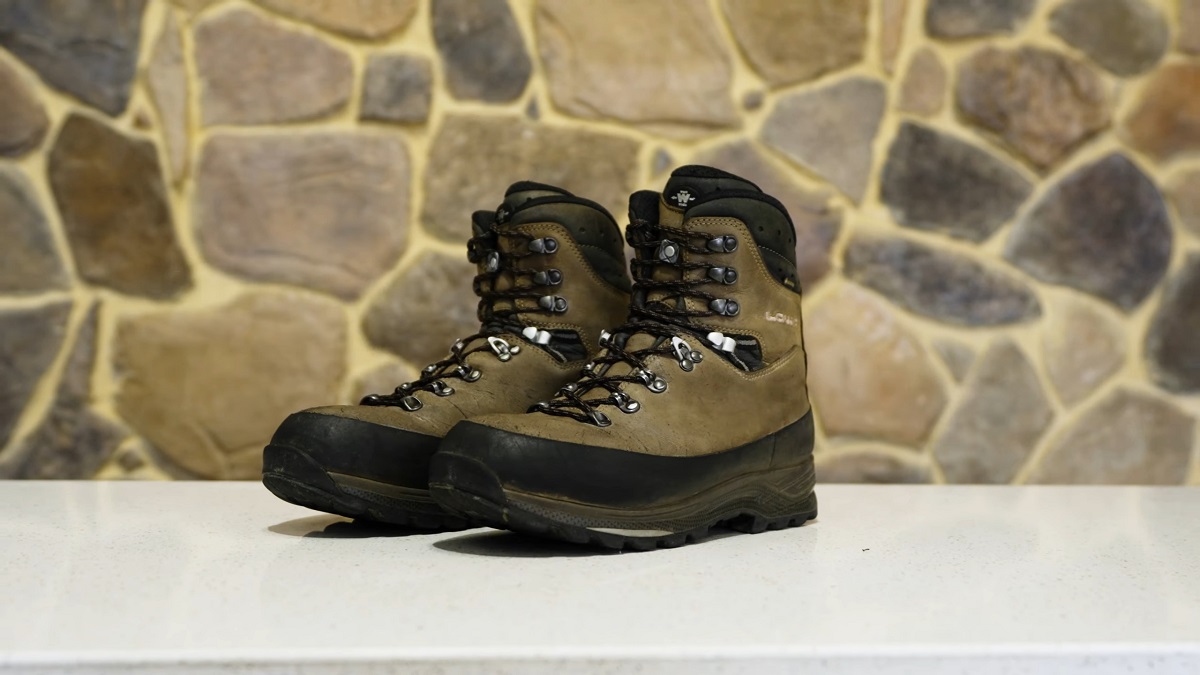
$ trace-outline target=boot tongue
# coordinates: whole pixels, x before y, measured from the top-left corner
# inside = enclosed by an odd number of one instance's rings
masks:
[[[755,184],[732,174],[710,167],[699,165],[688,165],[676,169],[670,176],[662,193],[659,211],[659,224],[676,227],[682,224],[687,208],[697,201],[721,190],[748,190],[762,192]]]

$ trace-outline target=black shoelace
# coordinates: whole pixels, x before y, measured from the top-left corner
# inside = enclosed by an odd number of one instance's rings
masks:
[[[689,271],[714,269],[712,264],[683,261],[682,250],[694,254],[713,254],[711,243],[716,240],[715,235],[634,220],[626,229],[626,239],[639,255],[631,263],[634,299],[627,322],[601,338],[606,351],[586,366],[580,380],[563,388],[554,399],[536,404],[529,411],[572,418],[601,426],[608,426],[611,422],[599,408],[608,405],[627,413],[637,412],[641,405],[620,390],[620,385],[627,383],[643,385],[653,393],[666,391],[667,383],[648,368],[646,360],[653,355],[664,355],[676,359],[684,370],[690,371],[703,355],[691,348],[679,335],[700,336],[691,320],[717,315],[714,311],[687,308],[687,299],[703,300],[706,308],[716,297],[701,288],[714,282],[707,274],[691,279],[686,278]],[[630,338],[639,333],[655,337],[652,347],[627,351],[624,347]],[[679,270],[679,279],[653,279],[654,272],[663,267]],[[626,374],[605,374],[617,363],[627,363],[632,369]],[[584,398],[596,388],[607,393],[602,397]],[[671,246],[680,247],[672,253]]]
[[[551,314],[555,308],[542,306],[536,301],[545,297],[537,291],[538,284],[521,284],[521,280],[533,277],[542,270],[518,268],[518,264],[522,259],[551,252],[555,249],[534,252],[529,249],[535,238],[523,233],[501,229],[494,220],[485,233],[472,237],[468,242],[468,261],[478,264],[484,263],[484,271],[474,277],[472,284],[475,294],[480,298],[477,311],[482,327],[477,333],[460,339],[452,345],[449,356],[423,368],[419,379],[399,385],[391,394],[371,394],[361,400],[360,405],[403,407],[411,411],[421,408],[420,401],[413,396],[417,391],[428,391],[439,396],[450,396],[455,390],[443,380],[452,378],[473,382],[481,377],[481,372],[467,363],[467,357],[475,353],[490,351],[503,362],[520,352],[520,347],[495,336],[507,332],[519,334],[525,326],[517,314]],[[506,274],[512,284],[507,289],[497,289],[497,281]],[[511,244],[503,253],[497,243],[502,239]],[[497,308],[497,304],[504,302],[506,306]],[[532,304],[522,300],[535,300]]]

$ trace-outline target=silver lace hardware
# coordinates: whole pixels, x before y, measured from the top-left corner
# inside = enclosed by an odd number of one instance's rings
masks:
[[[723,333],[714,331],[707,334],[707,341],[715,348],[727,352],[733,352],[736,348],[736,341],[731,337],[726,337]]]
[[[671,346],[677,360],[681,369],[687,372],[692,371],[697,363],[703,359],[703,355],[699,351],[693,350],[687,342],[678,337],[671,338]]]
[[[487,338],[489,346],[496,355],[500,361],[505,362],[509,360],[511,356],[520,352],[520,347],[515,345],[511,345],[506,341],[500,338],[492,336]]]
[[[456,370],[456,372],[460,378],[467,382],[474,382],[480,379],[481,375],[481,371],[466,365],[461,365]]]
[[[670,240],[663,240],[659,245],[656,252],[656,257],[661,261],[669,263],[673,263],[678,262],[680,253],[680,246],[676,243]]]
[[[423,406],[422,402],[413,395],[409,395],[400,399],[401,407],[408,411],[413,412],[421,409]]]
[[[552,237],[546,237],[533,240],[529,242],[528,246],[529,252],[551,254],[558,250],[558,241]]]
[[[715,313],[722,316],[735,316],[740,312],[740,308],[739,304],[736,300],[730,299],[717,298],[710,301],[709,308]]]
[[[455,393],[455,389],[444,382],[440,380],[430,383],[430,389],[436,396],[443,397],[449,396]]]
[[[549,344],[552,336],[548,331],[542,330],[532,326],[523,328],[522,335],[527,339],[536,344],[543,345]]]
[[[618,391],[612,394],[613,401],[618,409],[627,414],[633,414],[640,410],[640,403],[630,397],[626,394]]]

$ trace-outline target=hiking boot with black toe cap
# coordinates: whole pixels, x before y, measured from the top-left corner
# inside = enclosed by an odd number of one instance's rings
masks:
[[[431,463],[430,491],[441,504],[491,526],[574,542],[635,549],[680,545],[722,525],[751,533],[801,524],[817,515],[812,454],[814,425],[807,393],[800,292],[796,276],[794,227],[784,207],[750,182],[710,167],[688,166],[673,172],[663,193],[641,192],[632,195],[627,240],[636,253],[629,321],[603,335],[604,353],[585,366],[582,377],[524,414],[489,414],[456,424]]]
[[[283,422],[264,451],[263,483],[285,501],[332,513],[421,528],[451,529],[469,526],[469,521],[440,508],[428,493],[429,460],[445,433],[459,420],[487,413],[522,411],[578,377],[582,365],[600,352],[600,329],[625,319],[629,302],[629,284],[620,229],[603,207],[551,186],[523,181],[510,187],[499,210],[475,212],[468,256],[479,268],[472,284],[479,298],[480,331],[455,342],[447,357],[423,369],[418,380],[400,385],[393,393],[367,396],[359,405],[321,407],[294,413]]]

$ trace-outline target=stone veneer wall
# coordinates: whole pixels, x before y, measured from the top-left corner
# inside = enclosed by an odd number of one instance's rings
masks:
[[[822,479],[909,482],[1199,483],[1200,369],[1200,0],[858,0],[786,2],[767,0],[435,0],[160,0],[10,1],[0,5],[0,473],[18,477],[255,477],[261,447],[280,418],[294,409],[389,390],[475,325],[463,245],[470,210],[495,206],[506,183],[525,177],[560,184],[600,200],[622,218],[629,191],[659,185],[672,166],[695,160],[747,175],[787,203],[798,226]]]

